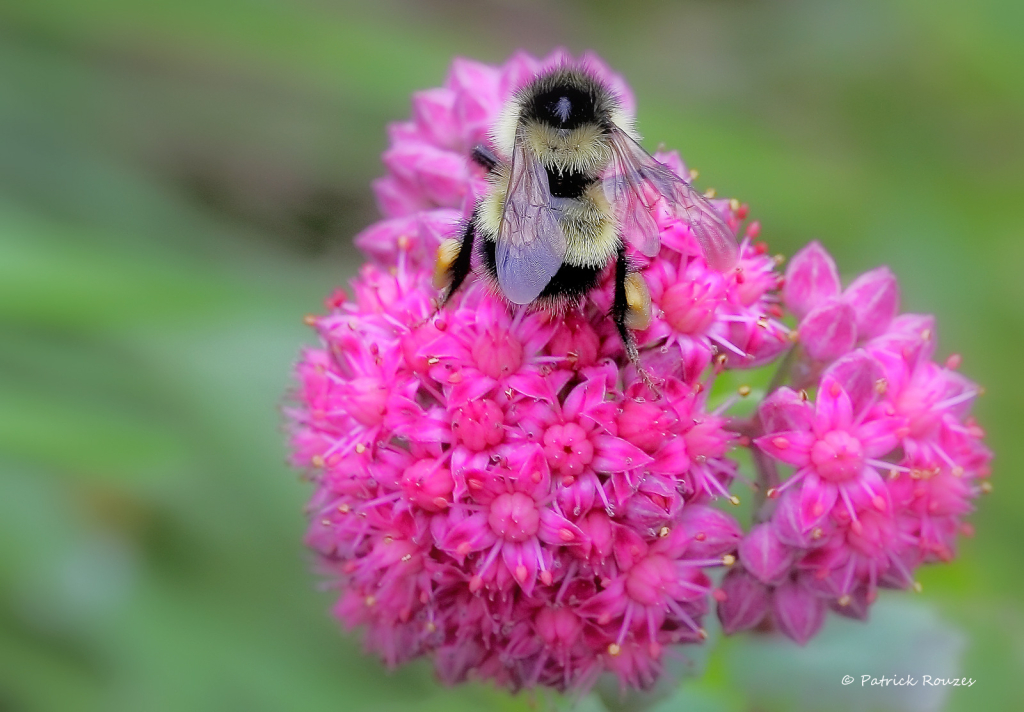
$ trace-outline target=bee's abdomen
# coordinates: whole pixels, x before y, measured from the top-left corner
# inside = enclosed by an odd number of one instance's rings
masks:
[[[603,267],[579,266],[563,263],[559,269],[545,287],[538,297],[539,300],[549,300],[557,302],[566,301],[575,301],[583,297],[595,288],[598,284]],[[496,242],[485,238],[482,242],[482,249],[483,265],[487,275],[493,283],[497,283],[496,250]]]
[[[602,269],[587,266],[583,267],[567,264],[563,264],[549,282],[539,296],[540,299],[550,299],[575,301],[583,297],[597,286]]]
[[[582,173],[570,171],[560,172],[549,169],[547,171],[550,193],[553,197],[575,199],[579,199],[584,193],[597,179]]]

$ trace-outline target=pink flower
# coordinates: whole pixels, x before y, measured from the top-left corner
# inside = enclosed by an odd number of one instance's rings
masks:
[[[644,357],[661,375],[663,394],[652,393],[633,373],[609,318],[610,282],[583,304],[559,314],[514,309],[473,279],[439,312],[430,280],[432,253],[482,188],[477,169],[467,163],[468,150],[484,136],[506,96],[542,66],[565,59],[560,54],[543,62],[519,54],[502,69],[458,61],[444,88],[416,94],[413,121],[392,127],[387,176],[375,186],[387,218],[363,231],[356,241],[372,260],[346,293],[331,295],[328,315],[308,319],[322,343],[305,351],[297,368],[299,384],[290,414],[294,464],[308,468],[315,484],[307,543],[318,553],[321,571],[342,591],[334,612],[348,625],[365,627],[367,645],[391,664],[429,654],[443,680],[459,683],[471,672],[512,688],[537,684],[585,689],[604,671],[616,672],[625,685],[650,685],[660,672],[664,646],[700,641],[711,585],[705,569],[728,564],[742,534],[732,517],[702,505],[727,492],[737,465],[728,455],[736,440],[724,415],[708,411],[713,345],[709,335],[725,312],[754,325],[765,314],[779,278],[762,248],[744,247],[743,275],[718,276],[722,297],[687,341],[670,352],[669,333],[643,342]],[[690,234],[662,252],[674,269],[710,275]],[[663,271],[662,258],[644,258],[647,269]],[[738,215],[727,202],[722,208],[739,229]]]
[[[935,347],[934,318],[920,315],[898,315],[898,286],[890,271],[882,267],[859,277],[841,295],[835,265],[819,245],[812,245],[792,261],[786,300],[795,311],[804,313],[799,336],[812,361],[799,363],[794,370],[798,382],[816,390],[814,401],[804,392],[781,387],[760,403],[759,416],[763,434],[754,441],[757,448],[775,461],[794,467],[794,474],[769,493],[769,520],[752,528],[737,551],[744,572],[732,571],[719,596],[719,616],[730,629],[738,630],[762,622],[765,595],[772,600],[771,619],[781,632],[802,643],[820,627],[825,607],[847,617],[865,619],[880,587],[907,588],[915,585],[912,571],[919,564],[952,559],[958,535],[972,531],[962,518],[973,509],[972,501],[985,487],[991,454],[982,442],[984,434],[968,414],[979,388],[956,372],[958,355],[941,366],[930,360]],[[832,362],[821,374],[820,365]]]
[[[516,473],[497,468],[466,473],[468,497],[465,506],[472,513],[449,529],[438,547],[464,566],[467,555],[477,552],[484,552],[469,581],[469,590],[474,593],[492,579],[494,589],[507,592],[512,583],[518,584],[526,594],[532,593],[537,577],[548,586],[554,581],[550,570],[554,560],[541,549],[541,542],[555,547],[578,546],[584,543],[584,533],[554,508],[548,506],[552,500],[549,468],[542,452],[535,448],[529,451]],[[491,567],[498,561],[504,564],[504,573]]]
[[[867,389],[848,391],[841,381],[827,373],[822,380],[816,403],[798,401],[798,396],[787,388],[780,389],[762,404],[762,419],[766,421],[766,434],[756,440],[757,446],[773,458],[796,468],[796,472],[777,492],[800,483],[800,526],[805,533],[823,520],[837,503],[846,508],[856,522],[855,502],[866,501],[877,510],[886,511],[890,506],[887,490],[877,468],[888,466],[881,458],[890,454],[907,434],[906,419],[877,413],[872,408],[874,391]],[[784,409],[786,423],[774,413]]]
[[[602,673],[612,672],[624,687],[648,688],[659,678],[667,646],[704,640],[703,620],[713,596],[725,632],[778,630],[802,645],[820,629],[827,610],[863,619],[881,586],[907,588],[917,565],[951,558],[975,497],[987,487],[991,455],[969,410],[979,388],[956,372],[958,358],[936,365],[933,318],[898,314],[899,286],[886,267],[859,276],[843,291],[834,261],[816,242],[793,257],[784,283],[745,205],[731,199],[710,202],[739,238],[739,262],[725,274],[708,268],[689,225],[658,207],[661,252],[651,258],[630,249],[629,257],[650,288],[653,306],[650,327],[636,335],[642,362],[658,389],[639,378],[608,315],[614,297],[611,269],[582,303],[557,311],[513,307],[472,276],[442,310],[431,282],[434,254],[488,189],[485,173],[468,158],[474,145],[486,141],[504,102],[542,70],[576,61],[561,49],[540,60],[520,52],[500,67],[456,59],[443,86],[415,93],[410,120],[390,126],[384,176],[373,185],[384,218],[357,235],[356,243],[369,260],[349,289],[331,293],[324,316],[307,317],[320,343],[301,352],[289,407],[291,461],[313,481],[307,538],[321,573],[339,592],[333,613],[349,627],[362,627],[367,647],[391,665],[428,655],[442,680],[452,685],[473,676],[513,689],[538,685],[585,691]],[[712,502],[746,480],[731,449],[751,445],[760,468],[758,485],[776,484],[748,532]],[[771,391],[746,422],[729,414],[739,396],[719,394],[729,370],[753,368],[780,361],[792,386]],[[617,92],[628,114],[634,99],[625,83],[594,56],[579,60]],[[655,156],[686,180],[689,172],[677,153]],[[800,345],[792,359],[781,359],[795,338],[783,320],[793,317]],[[722,565],[732,567],[716,589],[708,572]]]

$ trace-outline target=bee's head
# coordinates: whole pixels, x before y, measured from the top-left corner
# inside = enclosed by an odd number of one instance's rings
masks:
[[[547,88],[531,97],[532,101],[525,108],[525,115],[532,115],[536,120],[553,128],[564,130],[571,130],[597,121],[598,108],[593,94],[575,86],[565,84]]]
[[[608,120],[609,92],[590,74],[575,69],[561,69],[538,77],[522,94],[522,118],[533,120],[555,129],[569,131],[588,124],[603,124]]]
[[[536,157],[549,168],[597,174],[608,161],[607,133],[614,126],[624,127],[629,123],[622,115],[615,94],[592,72],[583,67],[563,66],[543,73],[519,91],[506,107],[492,133],[498,152],[510,157],[517,137],[521,136]]]

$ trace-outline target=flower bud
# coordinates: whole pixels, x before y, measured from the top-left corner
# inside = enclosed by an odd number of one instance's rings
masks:
[[[423,197],[419,195],[417,191],[409,186],[403,181],[394,176],[389,175],[374,180],[371,186],[375,196],[376,202],[382,214],[386,217],[398,217],[408,215],[429,207]]]
[[[813,406],[809,403],[806,393],[800,393],[787,387],[779,387],[760,404],[758,411],[764,432],[771,432],[807,429],[813,420],[814,413]]]
[[[823,624],[826,611],[825,601],[796,581],[789,581],[775,588],[772,603],[772,608],[774,619],[780,631],[800,645],[806,644],[820,629]]]
[[[487,134],[500,110],[501,100],[497,95],[498,72],[495,68],[482,63],[458,57],[453,63],[446,81],[446,86],[456,93],[453,108],[453,112],[460,126],[464,139],[464,145],[468,148],[486,139]]]
[[[725,633],[729,635],[758,626],[769,610],[770,600],[768,589],[747,572],[738,568],[729,572],[724,578],[716,596],[719,600],[717,607],[717,613]]]
[[[466,159],[461,155],[452,151],[444,150],[423,142],[409,141],[396,144],[384,152],[382,157],[385,165],[395,177],[417,187],[424,199],[430,204],[441,207],[459,207],[467,188],[468,173]]]
[[[412,108],[413,119],[419,131],[440,146],[453,149],[459,148],[459,127],[456,123],[453,109],[456,96],[451,89],[439,87],[413,93]]]
[[[765,523],[754,526],[739,545],[739,558],[745,569],[762,582],[768,584],[774,583],[787,573],[793,558],[790,549],[781,543],[770,524]]]
[[[888,268],[883,266],[859,276],[843,293],[843,300],[855,310],[858,334],[861,339],[872,338],[884,332],[898,312],[899,306],[899,288],[896,278]]]
[[[739,542],[742,534],[738,524],[732,517],[714,508],[697,505],[687,505],[683,510],[677,527],[686,533],[691,541],[687,550],[689,555],[700,557],[713,557],[720,556],[734,550]]]
[[[838,300],[833,300],[814,309],[804,318],[799,329],[799,339],[808,355],[818,361],[830,361],[853,349],[857,339],[856,315],[854,309],[847,304]]]
[[[834,261],[818,241],[813,241],[793,256],[786,271],[783,295],[785,304],[798,318],[802,318],[815,308],[840,295],[840,280]]]

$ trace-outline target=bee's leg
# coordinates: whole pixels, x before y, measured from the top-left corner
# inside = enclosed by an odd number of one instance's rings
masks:
[[[476,212],[475,210],[464,227],[461,240],[454,238],[444,239],[438,249],[433,280],[434,286],[439,289],[448,288],[442,303],[446,303],[461,286],[471,271],[471,263],[475,234]]]
[[[645,329],[649,326],[651,315],[650,295],[641,274],[629,272],[629,266],[624,245],[618,249],[615,272],[615,291],[612,312],[613,319],[624,345],[627,356],[636,369],[639,376],[654,394],[661,395],[650,375],[640,363],[638,350],[631,329]]]
[[[472,160],[481,166],[489,172],[493,172],[500,161],[495,154],[489,148],[482,144],[478,144],[472,151],[471,156]]]

